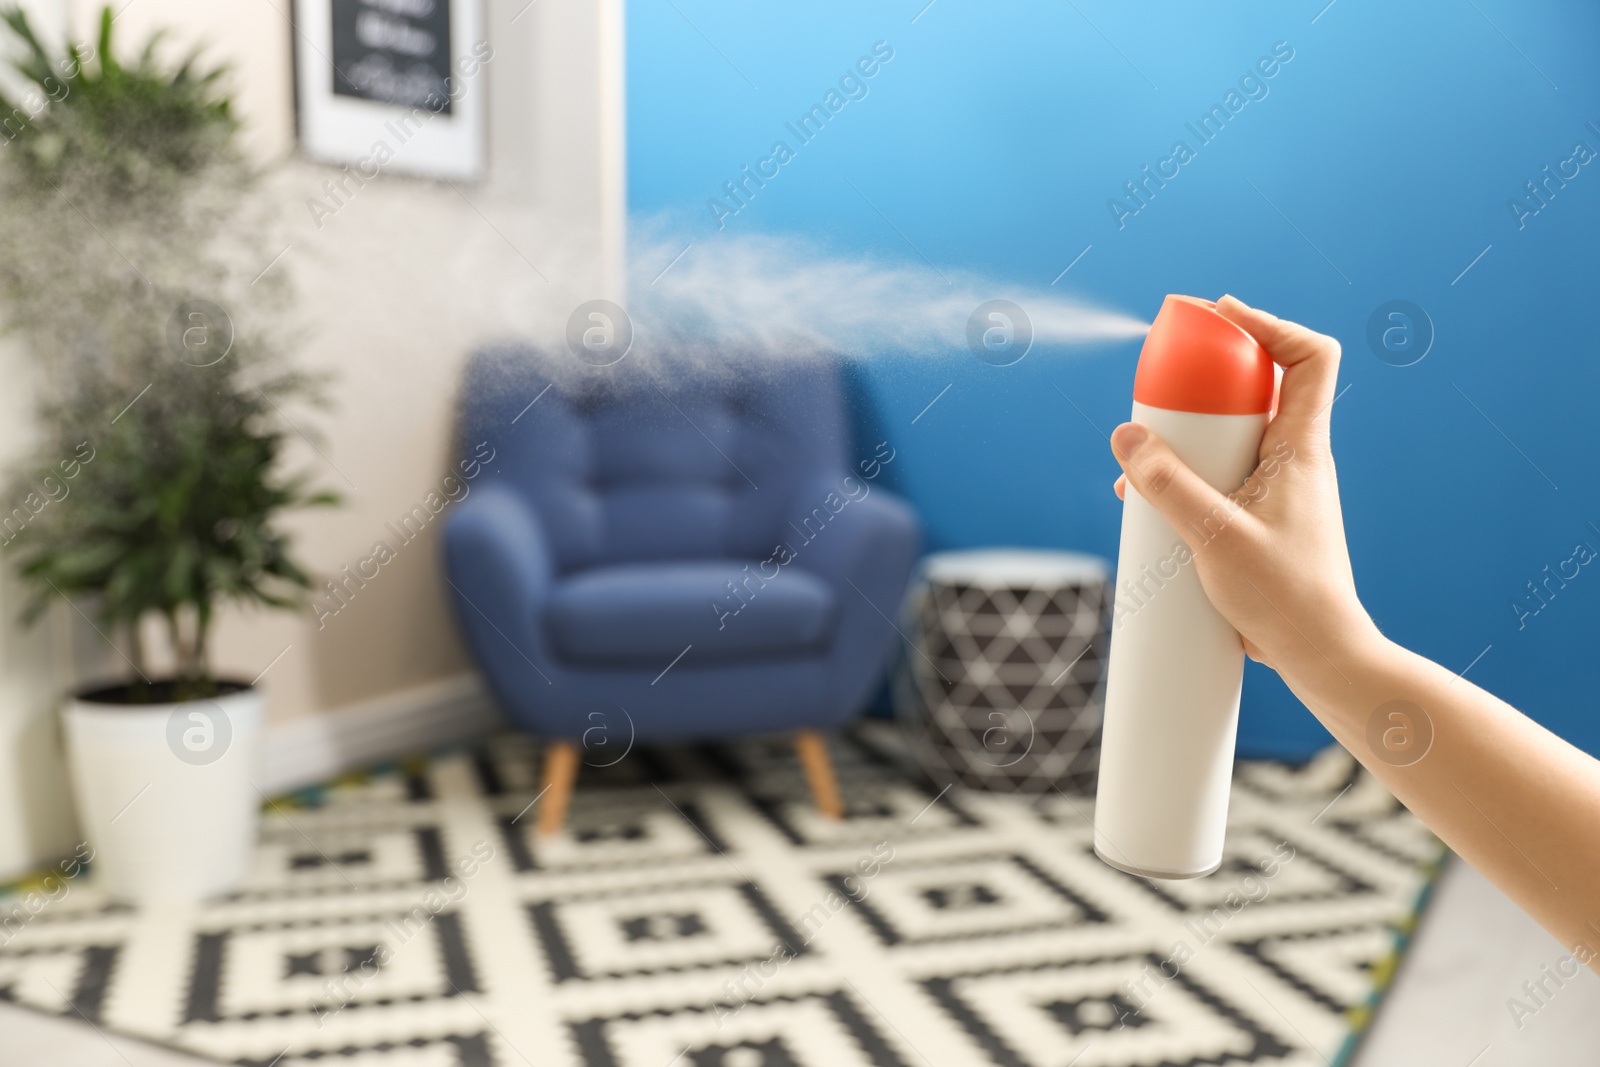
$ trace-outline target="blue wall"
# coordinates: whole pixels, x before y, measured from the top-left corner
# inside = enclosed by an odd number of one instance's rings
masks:
[[[1339,337],[1346,347],[1334,431],[1352,555],[1365,604],[1393,638],[1458,671],[1489,647],[1468,676],[1594,753],[1600,746],[1600,563],[1586,566],[1521,627],[1512,605],[1583,542],[1600,550],[1599,159],[1586,165],[1520,226],[1508,202],[1584,143],[1600,151],[1600,8],[1573,0],[1534,8],[1493,0],[1368,5],[1351,0],[1223,5],[1026,0],[997,4],[915,0],[753,4],[745,0],[633,0],[628,9],[629,190],[635,216],[671,219],[696,241],[718,236],[708,202],[879,40],[895,51],[854,100],[726,225],[726,233],[802,233],[842,251],[979,271],[1019,290],[1043,290],[1086,245],[1093,247],[1053,289],[1149,317],[1167,291],[1216,296],[1225,291]],[[1117,471],[1100,433],[1126,417],[1137,342],[1066,354],[1038,348],[1013,367],[989,367],[968,354],[878,360],[860,370],[861,420],[900,450],[892,472],[924,515],[933,548],[1010,542],[1115,553],[1119,507],[1108,488]],[[1294,756],[1328,738],[1271,673],[1252,664],[1246,684],[1242,752]],[[1373,309],[1396,297],[1424,307],[1437,333],[1426,359],[1401,368],[1379,359],[1365,338]],[[1208,145],[1186,130],[1281,40],[1294,54]],[[1120,228],[1106,202],[1184,139],[1196,156]],[[912,420],[947,383],[952,389],[913,426]]]

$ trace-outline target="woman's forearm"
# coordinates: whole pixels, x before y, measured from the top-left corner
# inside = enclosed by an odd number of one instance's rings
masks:
[[[1291,689],[1339,740],[1435,833],[1587,963],[1600,968],[1600,763],[1494,696],[1436,664],[1385,639],[1373,629],[1278,666]]]

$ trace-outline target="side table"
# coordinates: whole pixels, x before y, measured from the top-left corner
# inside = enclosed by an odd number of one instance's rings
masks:
[[[1042,793],[1053,788],[1081,792],[1092,788],[1098,763],[1103,681],[1111,603],[1110,563],[1093,555],[1043,550],[987,549],[944,552],[926,556],[905,610],[909,648],[896,678],[895,703],[912,749],[925,771],[941,785],[952,783],[999,792]]]

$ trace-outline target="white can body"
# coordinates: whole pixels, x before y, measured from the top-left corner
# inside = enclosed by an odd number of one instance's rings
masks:
[[[1186,878],[1211,874],[1221,862],[1236,737],[1244,655],[1239,635],[1207,599],[1182,537],[1130,486],[1125,490],[1095,818],[1095,850],[1111,866],[1151,877]],[[1255,467],[1268,415],[1216,415],[1167,410],[1134,403],[1132,421],[1157,432],[1192,469],[1222,493],[1237,490]],[[1229,520],[1219,513],[1211,522],[1213,531]]]

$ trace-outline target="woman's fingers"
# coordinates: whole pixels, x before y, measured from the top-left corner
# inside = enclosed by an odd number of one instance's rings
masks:
[[[1251,307],[1226,294],[1217,303],[1218,312],[1252,335],[1273,360],[1284,368],[1275,423],[1281,419],[1291,438],[1299,438],[1303,432],[1316,431],[1325,434],[1334,397],[1341,350],[1335,339]]]

